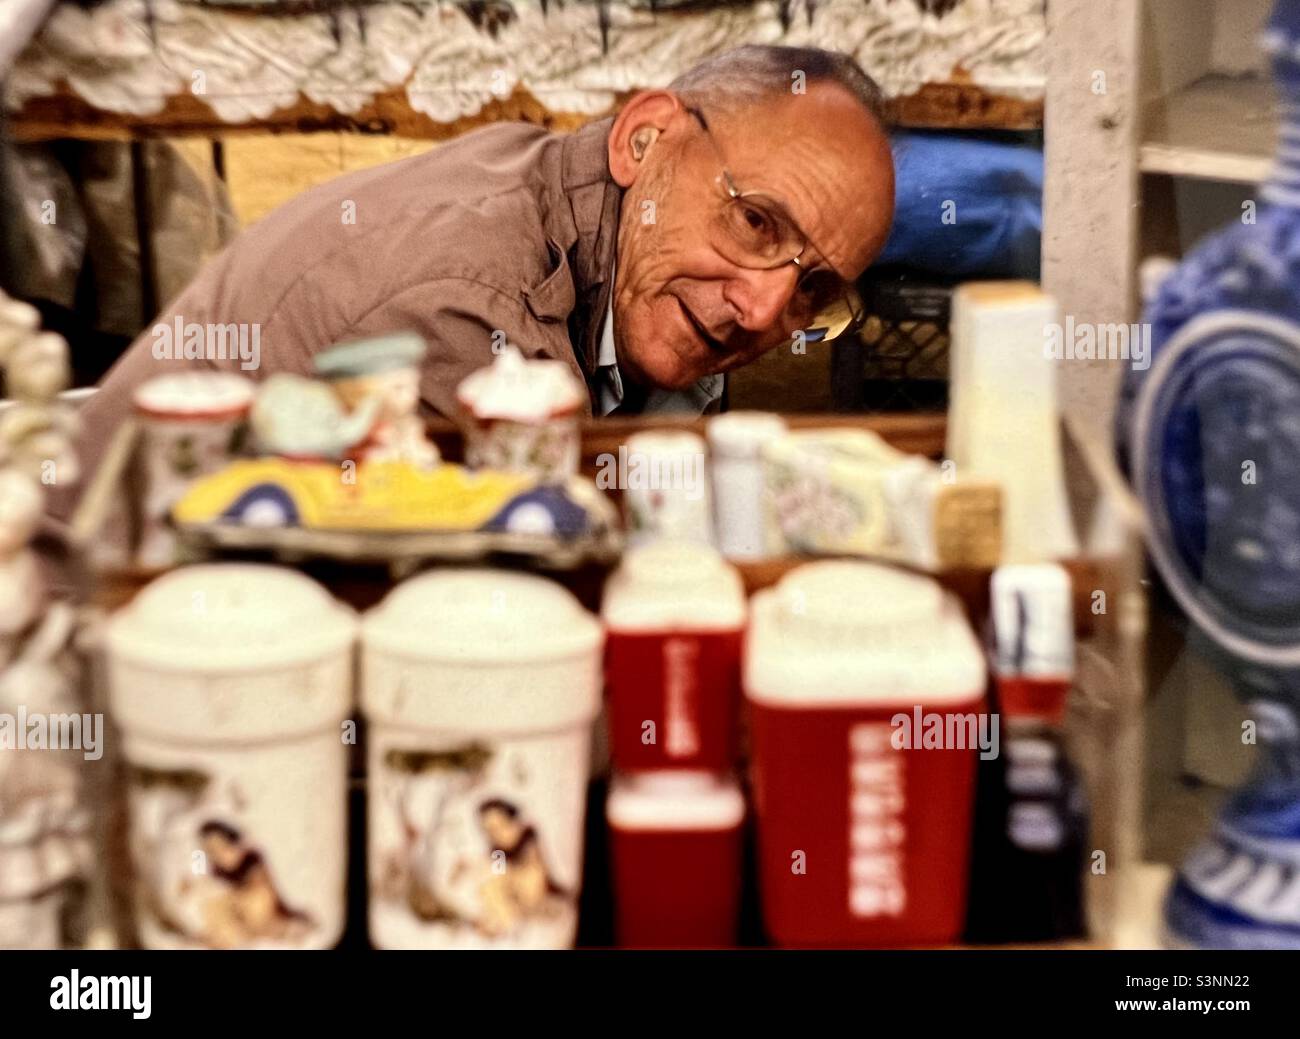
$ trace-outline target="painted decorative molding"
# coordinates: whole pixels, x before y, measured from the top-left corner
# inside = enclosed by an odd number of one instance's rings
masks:
[[[928,83],[948,81],[957,71],[988,92],[1025,100],[1042,99],[1044,86],[1045,0],[769,0],[654,11],[646,0],[611,0],[606,4],[513,0],[511,17],[483,21],[482,5],[374,3],[350,11],[262,16],[175,0],[110,0],[90,9],[63,3],[17,60],[6,85],[4,104],[16,111],[29,99],[57,94],[63,84],[99,110],[143,117],[161,112],[168,98],[188,91],[205,101],[223,122],[260,121],[304,98],[353,115],[381,93],[404,87],[411,107],[443,124],[475,115],[488,103],[523,87],[552,111],[597,115],[609,109],[622,91],[664,86],[682,71],[713,53],[746,42],[821,46],[853,53],[889,97],[907,96]]]

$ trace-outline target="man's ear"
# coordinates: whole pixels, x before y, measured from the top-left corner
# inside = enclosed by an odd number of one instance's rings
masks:
[[[616,183],[625,188],[630,187],[635,181],[645,159],[674,118],[684,108],[680,99],[671,92],[660,90],[638,92],[626,103],[614,121],[608,141],[608,156],[611,173]]]

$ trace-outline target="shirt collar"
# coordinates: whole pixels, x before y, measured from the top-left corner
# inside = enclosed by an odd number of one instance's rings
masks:
[[[607,151],[612,118],[605,118],[563,137],[561,149],[560,186],[563,198],[551,197],[546,200],[551,213],[565,213],[566,233],[556,239],[568,255],[573,268],[576,306],[570,319],[570,334],[580,366],[589,374],[596,370],[602,316],[606,313],[612,292],[612,273],[622,192],[609,171]]]
[[[600,379],[598,390],[600,416],[608,415],[622,403],[625,395],[621,375],[617,362],[617,354],[614,336],[613,295],[611,290],[598,342],[597,367]],[[698,380],[693,386],[681,391],[651,390],[645,405],[645,413],[670,412],[702,414],[722,395],[726,379],[721,375],[710,375]],[[611,270],[609,286],[615,284],[615,271]]]
[[[617,355],[614,337],[613,293],[611,290],[600,336],[597,357],[597,368],[601,377],[598,389],[600,414],[604,416],[609,414],[621,404],[624,398],[624,390],[620,372],[617,365]],[[611,286],[615,283],[613,270],[609,280]]]
[[[599,346],[597,360],[597,366],[601,368],[617,365],[617,355],[614,339],[613,296],[611,292],[604,319]]]

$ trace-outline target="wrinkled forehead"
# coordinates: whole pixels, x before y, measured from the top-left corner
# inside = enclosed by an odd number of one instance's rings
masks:
[[[883,246],[892,218],[894,200],[893,161],[886,132],[858,99],[837,84],[813,83],[802,93],[763,101],[709,118],[735,180],[742,190],[761,190],[780,199],[829,264],[846,277],[860,274]]]

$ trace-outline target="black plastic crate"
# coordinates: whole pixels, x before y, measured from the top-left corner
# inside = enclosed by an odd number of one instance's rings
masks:
[[[905,412],[945,410],[948,402],[950,305],[953,285],[896,268],[871,271],[859,284],[868,319],[859,334],[833,343],[832,394],[835,410],[845,412]]]

